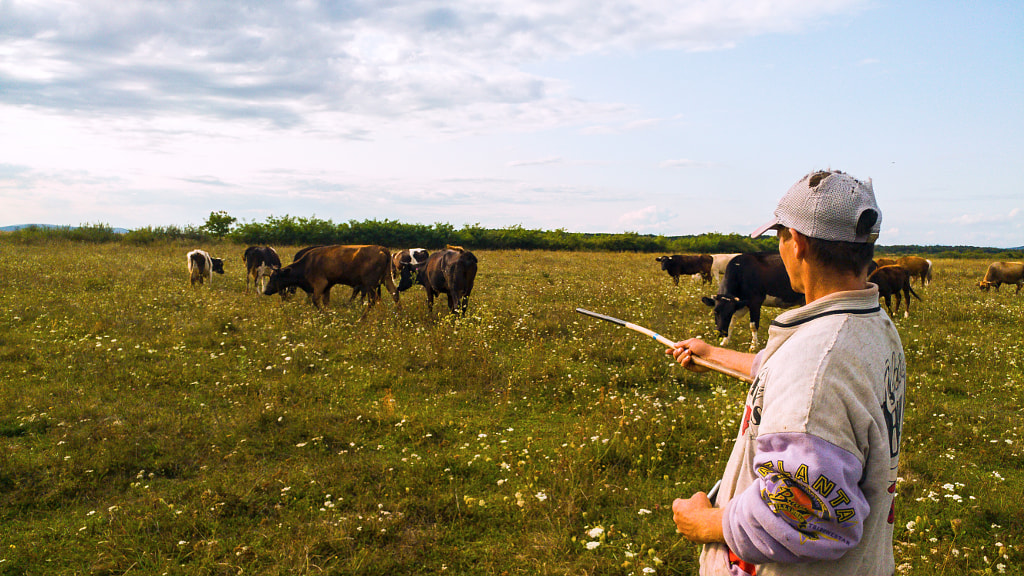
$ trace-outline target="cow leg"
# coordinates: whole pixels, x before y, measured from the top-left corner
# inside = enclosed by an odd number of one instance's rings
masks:
[[[759,328],[760,315],[761,311],[760,303],[756,303],[756,305],[749,305],[751,337],[750,351],[755,351],[758,349],[759,345],[757,333]]]
[[[678,275],[674,275],[673,277],[674,285],[678,286],[679,282],[679,277]]]
[[[1019,294],[1021,290],[1022,286],[1024,286],[1024,282],[1018,282],[1016,286],[1017,286],[1015,293],[1015,296]]]

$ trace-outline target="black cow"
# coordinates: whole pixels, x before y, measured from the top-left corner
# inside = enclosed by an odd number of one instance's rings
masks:
[[[429,256],[425,265],[418,272],[416,280],[426,288],[428,309],[432,310],[434,296],[441,293],[447,294],[449,307],[452,313],[457,312],[464,317],[468,306],[468,299],[471,293],[477,271],[477,258],[470,252],[458,246],[449,246],[444,250],[435,252]]]
[[[920,297],[912,289],[910,283],[911,273],[900,265],[886,265],[873,270],[868,277],[868,281],[878,286],[879,296],[883,298],[890,316],[893,314],[890,297],[895,295],[896,301],[896,312],[898,313],[901,302],[901,290],[905,298],[906,304],[904,317],[909,317],[909,312],[912,295],[921,301]]]
[[[254,289],[257,294],[262,293],[264,280],[268,279],[273,270],[279,269],[282,265],[279,256],[273,248],[268,246],[250,246],[245,251],[242,258],[245,263],[247,272],[245,289],[247,293],[248,291],[250,277],[253,281]]]
[[[757,333],[759,326],[762,305],[774,305],[781,308],[786,308],[803,304],[805,300],[804,295],[793,291],[780,254],[773,252],[740,254],[729,261],[717,294],[713,297],[703,297],[702,302],[713,308],[716,327],[723,338],[722,345],[727,345],[729,341],[730,325],[735,314],[744,308],[749,310],[752,340],[750,346],[752,352],[759,346]]]
[[[702,278],[702,283],[709,283],[712,279],[711,273],[713,260],[712,256],[705,254],[698,255],[683,255],[661,256],[655,259],[661,263],[662,270],[666,270],[672,278],[675,284],[678,285],[680,275],[689,275],[700,274]]]

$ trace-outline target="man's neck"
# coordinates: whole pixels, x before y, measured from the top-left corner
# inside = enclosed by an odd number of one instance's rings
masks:
[[[819,268],[804,276],[803,284],[805,300],[808,304],[816,300],[837,292],[867,289],[866,275],[841,274],[831,270],[824,270]]]

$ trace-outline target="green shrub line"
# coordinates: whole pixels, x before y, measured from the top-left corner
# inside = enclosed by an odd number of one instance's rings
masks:
[[[413,224],[385,219],[336,223],[314,217],[270,216],[263,222],[239,222],[235,218],[221,211],[212,212],[203,226],[149,226],[119,233],[107,224],[88,224],[77,227],[51,227],[31,226],[9,233],[9,239],[19,243],[43,243],[58,240],[89,242],[121,242],[133,245],[148,245],[160,241],[205,242],[220,240],[249,245],[376,244],[392,247],[421,247],[437,249],[449,244],[484,250],[528,250],[661,253],[725,253],[775,250],[776,240],[771,236],[754,239],[740,234],[707,233],[677,236],[642,234],[635,232],[611,233],[587,233],[569,232],[563,229],[550,230],[530,229],[517,225],[494,229],[474,224],[457,228],[449,223]],[[888,255],[918,254],[938,258],[969,258],[1024,259],[1024,250],[963,246],[879,245],[877,253]]]

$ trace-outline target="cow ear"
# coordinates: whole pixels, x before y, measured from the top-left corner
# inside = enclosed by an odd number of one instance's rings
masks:
[[[704,304],[710,307],[714,307],[715,305],[715,301],[714,299],[710,297],[705,296],[701,298],[701,300]]]

